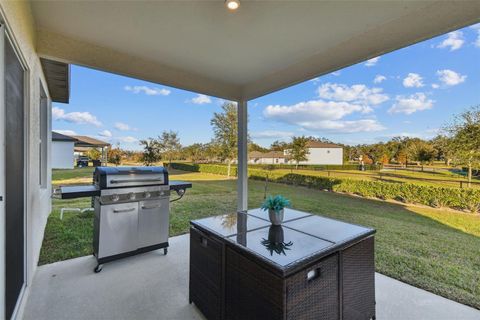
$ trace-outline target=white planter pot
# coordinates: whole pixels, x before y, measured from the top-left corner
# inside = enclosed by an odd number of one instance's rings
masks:
[[[283,221],[284,217],[284,209],[277,211],[270,209],[268,210],[269,216],[269,218],[273,226],[274,225],[281,225]]]

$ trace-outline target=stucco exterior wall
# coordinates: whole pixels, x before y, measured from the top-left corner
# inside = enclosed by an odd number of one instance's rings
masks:
[[[308,156],[308,161],[304,162],[301,162],[301,164],[306,164],[329,165],[339,165],[343,164],[343,148],[309,148],[310,152]]]
[[[52,141],[51,148],[52,146],[52,159],[51,163],[52,169],[74,169],[74,142],[64,141]]]
[[[27,286],[16,317],[21,317],[24,302],[28,296],[29,287],[32,281],[37,265],[47,218],[51,210],[51,145],[47,149],[47,179],[45,188],[40,187],[39,162],[40,120],[40,84],[41,82],[48,97],[48,90],[39,59],[36,53],[35,44],[35,27],[29,1],[10,1],[0,0],[0,19],[6,27],[7,33],[27,70],[25,75],[26,83],[25,131],[26,143],[26,185],[26,232],[26,282]],[[51,110],[48,106],[48,141],[51,141]],[[4,314],[2,301],[0,309],[1,314]]]
[[[343,165],[343,148],[309,148],[309,153],[307,161],[302,161],[298,164],[307,165]],[[290,163],[295,163],[294,161],[290,161]]]

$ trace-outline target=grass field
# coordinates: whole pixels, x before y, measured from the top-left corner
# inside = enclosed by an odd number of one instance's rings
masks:
[[[372,227],[377,229],[376,240],[376,268],[379,272],[443,296],[480,309],[480,216],[445,210],[392,203],[279,184],[270,184],[268,192],[272,194],[281,194],[292,200],[293,208],[302,210]],[[236,182],[217,175],[171,171],[170,178],[192,181],[194,186],[181,201],[173,203],[171,213],[171,236],[188,232],[189,220],[234,211],[236,206]],[[40,264],[91,254],[93,214],[66,213],[63,221],[59,219],[59,208],[72,206],[89,207],[90,199],[53,201],[53,211],[48,221],[41,253]],[[90,183],[92,168],[54,172],[54,183],[61,181],[81,181],[83,175],[86,183]],[[259,181],[249,181],[249,208],[257,207],[262,203],[264,183]]]

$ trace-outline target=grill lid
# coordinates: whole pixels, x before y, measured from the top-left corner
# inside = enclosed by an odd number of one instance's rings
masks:
[[[168,185],[168,172],[166,168],[162,167],[96,167],[94,174],[94,181],[97,186],[102,189],[138,186],[161,185]]]

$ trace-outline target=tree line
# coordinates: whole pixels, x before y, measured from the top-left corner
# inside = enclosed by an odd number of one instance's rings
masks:
[[[470,182],[474,170],[480,167],[480,107],[473,107],[455,116],[453,120],[442,128],[440,133],[432,139],[424,139],[413,137],[395,137],[386,142],[381,142],[370,144],[348,145],[336,143],[344,148],[344,163],[386,164],[393,163],[401,165],[416,164],[421,165],[430,164],[436,161],[442,161],[447,165],[466,166]],[[182,146],[178,133],[173,131],[165,131],[158,137],[141,140],[140,144],[143,148],[142,152],[124,151],[117,147],[110,150],[108,156],[110,161],[119,164],[124,158],[134,161],[142,162],[146,165],[151,165],[159,161],[170,163],[174,160],[187,160],[195,163],[204,162],[226,162],[228,166],[228,171],[237,158],[237,109],[234,103],[224,103],[220,112],[215,112],[210,122],[214,133],[212,141],[205,143],[196,143],[186,146]],[[275,141],[268,147],[263,147],[253,142],[248,137],[248,146],[249,152],[254,151],[264,152],[275,151],[284,152],[286,149],[288,158],[297,164],[308,159],[308,151],[307,142],[314,141],[333,143],[330,139],[307,136],[292,137],[291,142]]]

